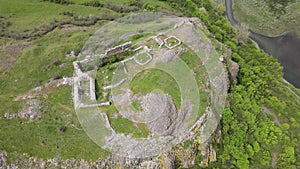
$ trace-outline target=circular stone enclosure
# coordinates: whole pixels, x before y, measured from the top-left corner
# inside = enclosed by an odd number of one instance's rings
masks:
[[[226,71],[211,41],[207,36],[207,30],[198,18],[177,17],[156,13],[142,13],[130,15],[104,25],[87,41],[74,65],[74,83],[73,87],[74,105],[78,118],[84,130],[93,141],[103,148],[121,156],[133,158],[143,158],[156,156],[178,144],[199,134],[202,143],[206,142],[218,125],[226,100],[228,84]]]

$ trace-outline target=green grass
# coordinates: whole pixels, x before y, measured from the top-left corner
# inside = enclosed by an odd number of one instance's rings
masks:
[[[146,138],[150,132],[145,123],[139,123],[135,125],[133,122],[128,119],[120,117],[117,118],[112,120],[111,119],[111,124],[113,128],[114,128],[116,132],[120,133],[124,133],[125,135],[132,134],[133,137],[136,138]]]
[[[113,105],[110,106],[102,107],[101,106],[101,111],[107,113],[111,126],[117,133],[122,133],[126,135],[131,134],[135,138],[146,138],[150,132],[145,123],[139,123],[135,124],[131,121],[127,119],[120,116],[116,117],[115,116],[118,112],[117,108]]]
[[[40,96],[38,97],[43,103],[45,112],[40,120],[29,121],[26,119],[19,119],[7,120],[3,118],[4,113],[17,113],[20,109],[23,103],[22,101],[12,101],[17,96],[25,93],[33,88],[46,83],[55,75],[64,76],[72,76],[73,71],[72,60],[66,59],[64,56],[72,50],[78,53],[88,38],[97,28],[97,24],[84,30],[66,30],[58,28],[51,32],[35,40],[25,40],[32,42],[31,46],[22,51],[21,55],[16,58],[17,62],[12,69],[0,70],[0,122],[1,126],[0,131],[0,150],[6,150],[12,158],[11,154],[18,153],[27,153],[31,156],[36,156],[40,158],[47,158],[60,157],[64,159],[71,158],[93,160],[104,157],[110,154],[95,144],[86,134],[81,127],[74,110],[71,98],[71,87],[52,88],[42,92],[48,98]],[[0,15],[5,17],[4,20],[13,24],[5,29],[15,33],[27,33],[31,31],[35,28],[39,29],[44,26],[51,25],[51,22],[65,20],[71,18],[69,16],[61,15],[62,12],[69,11],[80,17],[93,16],[101,16],[104,12],[109,13],[118,14],[116,12],[103,8],[87,7],[80,4],[91,0],[71,0],[76,3],[73,5],[63,5],[37,0],[0,0]],[[126,134],[133,134],[133,137],[146,137],[150,133],[145,124],[135,124],[129,120],[121,117],[115,118],[113,115],[117,112],[113,105],[105,108],[113,128],[118,132]],[[148,3],[161,9],[167,9],[171,11],[173,10],[163,2],[159,1],[142,0],[143,3]],[[13,43],[20,43],[24,41],[1,38],[0,41],[1,46],[9,41]],[[178,92],[175,96],[175,103],[179,108],[180,102],[180,98],[178,87],[177,87]],[[109,2],[120,4],[129,4],[131,0],[122,1],[114,0]],[[144,33],[142,37],[135,36],[129,40],[138,41],[148,34]],[[57,131],[58,127],[66,126],[66,132],[61,132]],[[58,61],[66,66],[63,67],[53,64],[53,61]],[[103,82],[100,80],[103,76],[99,75],[98,85],[102,87]],[[0,50],[0,58],[4,56],[4,51]],[[112,70],[108,70],[109,80],[111,77]],[[119,28],[122,29],[132,29],[130,28]],[[175,90],[173,85],[171,90]]]
[[[193,53],[189,51],[187,52],[186,52],[180,55],[180,59],[182,59],[191,69],[197,67],[197,64],[198,66],[200,62],[201,63],[199,58]]]
[[[45,83],[55,75],[64,76],[72,76],[73,71],[72,60],[66,59],[65,55],[72,50],[79,51],[84,42],[89,36],[89,31],[72,31],[66,32],[58,29],[53,32],[33,42],[33,46],[26,49],[17,60],[17,62],[12,69],[8,70],[4,70],[0,75],[1,80],[0,87],[0,94],[3,95],[16,94],[20,94],[29,90],[37,86]],[[62,68],[52,63],[56,60],[62,64],[66,65]]]
[[[137,101],[133,101],[132,104],[131,104],[134,109],[134,110],[138,111],[142,111],[141,103]]]
[[[28,123],[26,119],[19,119],[7,120],[3,118],[4,113],[16,113],[21,109],[22,101],[12,101],[16,96],[23,94],[35,87],[46,83],[56,74],[63,76],[72,76],[73,71],[72,60],[66,59],[64,56],[72,50],[79,51],[84,43],[88,38],[89,34],[93,32],[93,26],[86,31],[69,31],[58,29],[37,40],[32,41],[32,46],[24,50],[17,59],[17,63],[13,68],[5,70],[1,70],[0,75],[0,117],[0,122],[1,126],[0,133],[0,150],[4,150],[10,153],[16,152],[19,153],[27,153],[30,155],[45,158],[61,157],[65,159],[68,158],[74,158],[92,160],[107,156],[109,153],[95,145],[81,128],[76,116],[71,99],[71,87],[65,87],[57,89],[50,88],[43,92],[49,98],[38,97],[45,105],[45,112],[40,120],[35,120]],[[57,59],[61,64],[65,64],[65,67],[60,67],[51,63]],[[57,127],[66,126],[67,130],[61,133],[57,131]]]
[[[147,55],[149,54],[143,53],[141,54],[137,56],[136,55],[136,60],[137,60],[142,63],[144,63],[150,59],[150,56]]]
[[[138,93],[142,93],[144,95],[158,89],[170,95],[173,101],[177,108],[180,108],[181,98],[180,90],[179,87],[174,78],[173,78],[168,74],[158,69],[149,69],[141,72],[136,75],[131,82],[129,86],[132,91],[136,94]]]
[[[171,12],[172,8],[165,3],[158,0],[140,0],[141,3],[145,4],[149,4],[155,7],[156,7],[156,6],[161,8],[170,10]],[[127,5],[134,4],[135,0],[121,0],[123,1],[117,0],[99,0],[99,2],[104,3],[102,4],[109,3],[117,4],[121,5],[123,4]],[[72,2],[75,2],[77,4],[83,4],[81,3],[87,2],[94,1],[92,0],[72,0]]]
[[[100,16],[104,12],[99,8],[90,7],[78,5],[62,5],[48,2],[44,2],[37,0],[21,0],[23,1],[16,0],[12,0],[8,1],[4,0],[0,0],[0,15],[5,17],[13,24],[9,28],[10,31],[20,32],[24,32],[26,30],[30,30],[34,28],[37,28],[43,25],[48,25],[52,22],[56,20],[63,20],[69,17],[60,14],[65,11],[69,11],[79,16],[87,16],[91,15],[96,16]]]
[[[170,38],[166,40],[170,47],[174,46],[174,45],[178,44],[179,41],[177,39],[173,38]]]
[[[188,51],[180,55],[180,59],[182,59],[192,71],[193,71],[196,82],[199,89],[199,95],[200,101],[199,106],[199,110],[195,117],[195,119],[197,119],[205,112],[205,108],[208,106],[209,102],[209,93],[207,92],[208,88],[205,84],[209,78],[206,68],[203,66],[201,61],[198,56],[194,53],[190,51]]]
[[[56,89],[50,92],[47,99],[40,98],[46,105],[46,110],[41,119],[32,121],[28,123],[27,120],[19,119],[8,120],[0,119],[1,126],[0,133],[0,150],[5,150],[9,153],[16,152],[21,154],[24,153],[28,153],[29,155],[44,158],[60,157],[64,159],[71,158],[94,160],[109,155],[109,153],[93,143],[80,126],[75,113],[71,99],[71,87],[61,87],[63,88]],[[67,127],[65,132],[59,132],[57,129],[62,126],[66,126]]]
[[[80,5],[83,3],[93,1],[91,0],[71,0],[76,4],[64,5],[48,2],[44,2],[40,0],[21,0],[23,1],[15,0],[10,0],[8,1],[4,0],[0,0],[0,16],[5,17],[5,21],[10,21],[11,25],[7,27],[7,31],[5,32],[25,33],[34,29],[39,29],[43,26],[51,25],[51,22],[59,21],[69,19],[72,17],[60,14],[67,11],[72,13],[80,18],[81,17],[93,16],[100,17],[104,14],[112,14],[117,15],[119,14],[104,7],[102,8]],[[145,0],[140,3],[149,4],[162,10],[173,10],[169,6],[162,2],[156,0],[154,1]],[[120,1],[118,0],[114,0],[110,1],[106,0],[101,2],[102,4],[109,3],[128,6],[135,3],[131,0]]]

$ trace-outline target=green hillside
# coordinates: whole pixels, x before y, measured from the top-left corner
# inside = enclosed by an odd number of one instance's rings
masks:
[[[174,157],[174,168],[183,168],[186,161],[193,161],[193,165],[184,166],[192,168],[206,167],[211,168],[239,168],[243,169],[252,168],[298,168],[300,164],[300,90],[287,83],[283,79],[282,68],[276,59],[257,48],[249,38],[241,38],[238,30],[233,29],[226,19],[224,8],[217,3],[212,3],[208,0],[115,0],[111,1],[79,0],[0,0],[0,153],[6,152],[6,163],[0,163],[0,168],[15,164],[23,168],[32,168],[36,163],[24,164],[19,161],[33,157],[40,159],[49,159],[58,158],[62,160],[73,159],[78,167],[81,159],[91,163],[109,157],[111,153],[98,146],[86,135],[77,118],[72,99],[72,86],[55,87],[57,82],[65,77],[73,77],[73,62],[77,59],[65,57],[73,51],[78,55],[88,38],[92,36],[98,28],[112,20],[138,12],[160,12],[180,16],[200,18],[208,35],[219,55],[226,56],[225,51],[231,54],[224,60],[224,65],[229,71],[230,67],[229,59],[239,64],[239,71],[236,84],[232,77],[228,77],[230,83],[226,105],[218,130],[212,137],[209,143],[216,152],[216,159],[204,164],[198,137],[174,147],[170,152]],[[299,1],[243,1],[234,0],[234,11],[237,20],[248,23],[249,28],[267,35],[276,35],[291,29],[298,33],[299,20],[296,16],[299,12]],[[136,92],[146,92],[142,83],[146,83],[150,86],[161,85],[166,92],[170,92],[176,106],[181,105],[177,86],[172,84],[174,80],[156,70],[146,73],[156,75],[144,77],[142,73],[134,80],[130,87]],[[139,129],[134,137],[148,136],[149,132],[144,124],[137,125],[126,119],[120,117],[114,118],[115,107],[111,106],[103,109],[109,114],[109,118],[116,130],[128,134],[132,130]],[[29,101],[35,102],[41,114],[40,118],[20,118],[20,112],[29,111],[26,107],[32,103]],[[156,161],[163,167],[166,163],[161,155]],[[111,73],[112,67],[110,63],[103,68]],[[168,79],[159,83],[153,80],[161,78]],[[108,162],[106,167],[116,167],[117,165]],[[216,141],[219,130],[221,133],[220,142]],[[133,108],[140,109],[140,105],[133,103]],[[197,65],[190,63],[188,65],[196,69]],[[226,46],[228,51],[223,50],[222,46]],[[98,76],[104,76],[101,70]],[[35,111],[34,106],[30,111]]]
[[[286,0],[282,1],[274,0],[267,0],[263,1],[253,0],[233,0],[233,8],[234,16],[236,17],[237,21],[241,23],[245,23],[250,29],[261,34],[269,36],[277,36],[284,33],[284,32],[291,31],[300,36],[299,22],[300,23],[299,15],[300,5],[300,0]]]

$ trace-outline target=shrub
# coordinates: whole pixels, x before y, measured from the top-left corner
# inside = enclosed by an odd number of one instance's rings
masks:
[[[45,2],[50,2],[64,5],[75,4],[70,0],[42,0]]]
[[[61,13],[60,14],[68,16],[72,16],[70,17],[74,16],[74,13],[69,11],[64,11]]]
[[[99,7],[103,7],[104,5],[98,1],[96,0],[92,0],[94,1],[91,1],[87,2],[81,4],[85,6]]]
[[[104,7],[110,9],[119,13],[127,13],[137,11],[139,10],[139,8],[135,6],[129,6],[123,5],[119,5],[108,2],[108,3],[105,4]]]

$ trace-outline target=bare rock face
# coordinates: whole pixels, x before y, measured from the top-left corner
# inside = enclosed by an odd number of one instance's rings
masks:
[[[174,169],[176,168],[176,158],[174,152],[168,152],[165,154],[163,154],[163,165],[162,163],[163,167],[163,168]]]
[[[146,114],[146,121],[147,126],[152,133],[157,135],[168,134],[171,130],[172,125],[176,119],[178,114],[177,115],[177,110],[170,96],[166,94],[165,94],[150,93],[143,97],[142,102],[142,108]]]
[[[161,169],[160,163],[153,161],[144,161],[139,168],[140,169]]]
[[[237,77],[239,70],[239,65],[235,62],[231,60],[229,62],[229,70],[230,74],[232,77],[234,83],[237,84]]]

